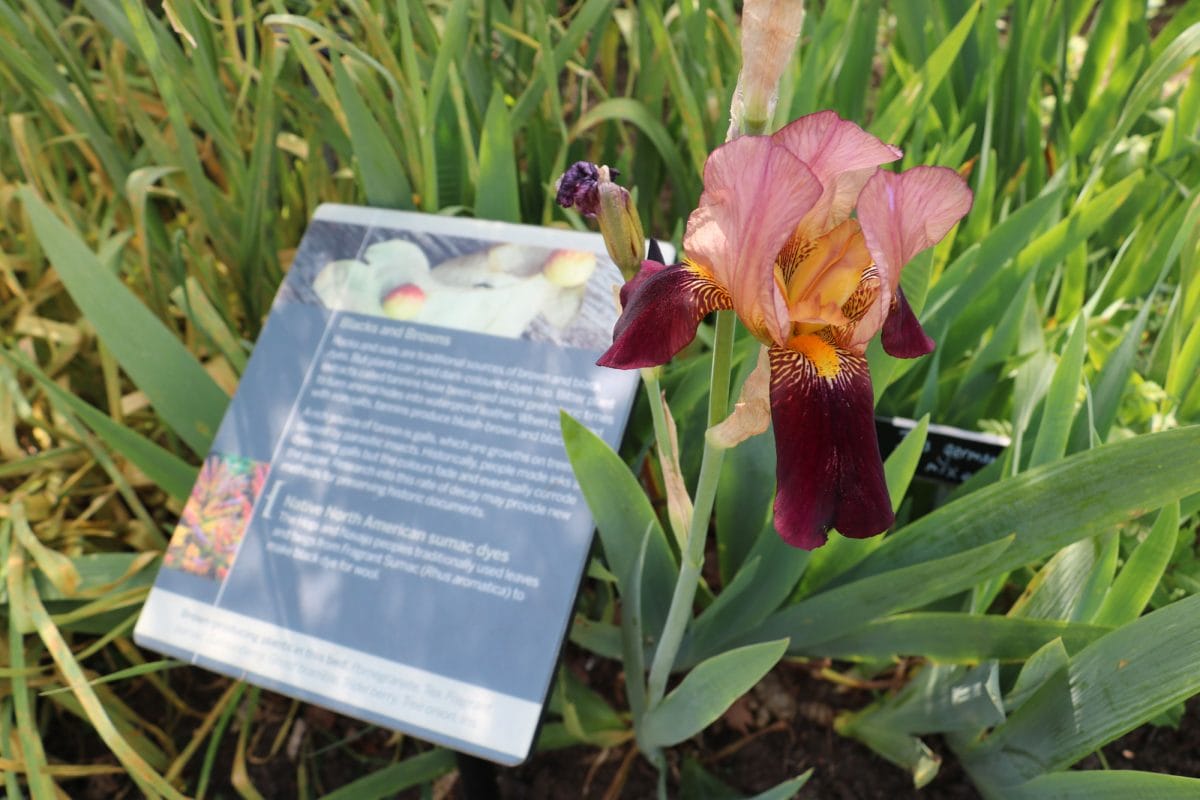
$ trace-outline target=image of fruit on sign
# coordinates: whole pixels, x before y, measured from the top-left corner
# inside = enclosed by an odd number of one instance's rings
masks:
[[[361,258],[330,261],[315,278],[314,289],[324,305],[328,308],[511,338],[528,337],[536,329],[562,330],[579,323],[590,281],[598,269],[595,253],[509,244],[494,245],[432,264],[423,249],[411,241],[396,239],[375,243],[366,249]]]

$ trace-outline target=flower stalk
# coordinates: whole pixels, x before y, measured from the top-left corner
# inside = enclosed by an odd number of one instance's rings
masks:
[[[685,547],[681,553],[681,567],[666,621],[651,666],[647,687],[647,712],[651,711],[661,702],[685,632],[692,615],[692,608],[702,569],[708,528],[715,499],[725,449],[706,439],[695,497],[694,511]],[[721,422],[727,414],[734,334],[737,319],[730,311],[718,312],[714,340],[708,415],[709,427]]]
[[[744,11],[743,52],[768,54],[743,66],[731,111],[730,139],[747,134],[761,134],[767,129],[775,102],[779,78],[794,49],[803,18],[803,0],[786,0],[781,4],[748,1]],[[707,537],[725,450],[715,437],[706,436],[690,527],[681,549],[680,570],[664,627],[650,667],[645,700],[647,714],[653,711],[665,696],[666,686],[691,617],[704,562]],[[707,421],[709,431],[723,422],[728,414],[733,342],[738,317],[730,310],[717,311]],[[651,405],[660,457],[674,458],[660,403],[656,374],[646,385],[651,394]],[[656,764],[662,762],[660,753],[647,753]],[[660,796],[665,789],[660,780]],[[648,370],[642,369],[644,381]],[[666,774],[660,768],[660,779]]]

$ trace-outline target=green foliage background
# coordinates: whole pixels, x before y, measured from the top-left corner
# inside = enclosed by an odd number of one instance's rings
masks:
[[[552,180],[576,158],[619,167],[653,236],[677,239],[697,195],[705,155],[723,139],[739,62],[737,9],[727,0],[446,2],[174,0],[149,9],[134,0],[18,0],[0,5],[0,480],[0,594],[9,634],[0,645],[0,754],[8,796],[44,796],[112,766],[60,763],[41,738],[67,718],[83,719],[119,760],[119,768],[148,796],[204,795],[222,739],[237,738],[231,783],[253,798],[244,758],[258,693],[234,683],[183,732],[162,730],[122,702],[122,689],[138,681],[174,704],[171,661],[148,661],[127,638],[164,542],[311,211],[324,200],[580,227],[584,221],[552,204]],[[1129,776],[1070,776],[1058,770],[1200,690],[1196,522],[1200,499],[1200,152],[1199,3],[864,0],[811,5],[798,57],[783,82],[776,121],[831,107],[906,150],[903,163],[961,167],[975,192],[975,209],[947,240],[906,269],[904,290],[940,348],[914,363],[871,353],[880,411],[1011,435],[1009,453],[925,517],[930,498],[908,492],[916,446],[888,462],[901,531],[882,540],[836,541],[810,557],[779,550],[768,518],[773,462],[769,442],[751,442],[728,455],[716,508],[720,582],[702,588],[699,615],[685,640],[681,667],[786,636],[793,656],[839,656],[869,671],[902,654],[936,660],[909,691],[838,725],[926,780],[935,768],[918,735],[956,730],[952,744],[983,790],[1004,797],[1119,797]],[[633,587],[607,567],[637,560],[648,520],[600,520],[602,543],[572,636],[578,644],[629,663],[614,613]],[[705,331],[664,378],[689,478],[698,469],[708,362]],[[627,742],[629,718],[563,683],[544,742]],[[453,765],[437,750],[380,764],[345,796],[377,796],[432,779]],[[619,470],[648,456],[650,417],[640,408],[620,458],[597,452],[584,485],[620,486]],[[659,575],[673,575],[676,553],[651,510],[655,538],[635,597],[652,610]],[[1083,685],[1108,687],[1122,701],[1068,707],[1080,730],[1043,743]],[[935,700],[975,684],[996,701],[965,730],[959,709]],[[1195,783],[1161,778],[1152,796],[1196,796]],[[734,352],[747,368],[753,343],[742,339]],[[329,789],[309,775],[299,780],[313,796]],[[1114,659],[1134,664],[1115,684]]]

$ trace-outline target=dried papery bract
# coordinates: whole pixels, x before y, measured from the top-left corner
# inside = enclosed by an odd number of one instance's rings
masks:
[[[766,432],[771,424],[770,387],[770,361],[768,348],[761,346],[755,367],[744,383],[734,409],[725,420],[708,431],[707,439],[716,446],[729,449],[751,437]]]

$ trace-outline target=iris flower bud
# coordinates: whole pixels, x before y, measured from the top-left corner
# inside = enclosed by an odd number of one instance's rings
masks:
[[[641,266],[645,250],[645,237],[638,213],[626,188],[609,181],[601,183],[599,188],[600,206],[598,220],[609,254],[627,280],[637,273]]]
[[[585,216],[597,218],[610,256],[627,280],[637,273],[644,257],[645,237],[640,218],[628,190],[611,180],[619,173],[614,169],[585,162],[575,162],[559,179],[556,185],[556,200],[562,207],[573,207]]]
[[[732,102],[730,138],[743,134],[760,134],[766,131],[778,97],[778,83],[795,49],[804,18],[804,0],[745,0],[742,17],[742,49],[743,65]]]

